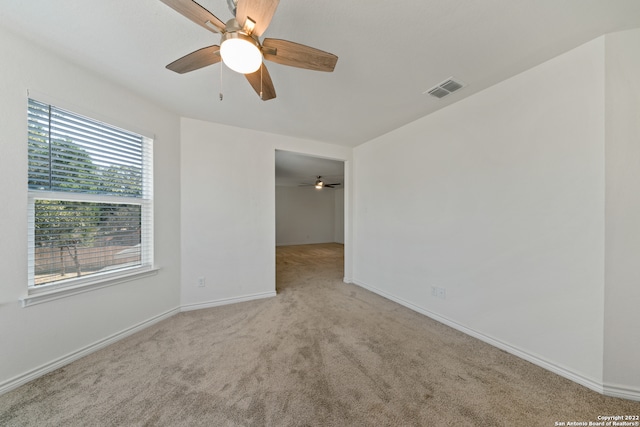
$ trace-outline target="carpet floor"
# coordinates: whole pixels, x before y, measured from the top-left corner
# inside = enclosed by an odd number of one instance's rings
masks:
[[[601,415],[640,415],[640,402],[606,397],[592,391],[361,288],[343,283],[343,246],[334,244],[281,247],[277,250],[277,297],[181,313],[31,382],[0,397],[0,426],[553,426],[571,422],[596,422]]]

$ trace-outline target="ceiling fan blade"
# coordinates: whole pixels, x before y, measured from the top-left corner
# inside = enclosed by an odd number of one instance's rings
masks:
[[[341,183],[334,183],[330,184],[326,184],[328,185],[333,186],[341,185]]]
[[[273,62],[289,66],[319,71],[332,72],[334,69],[338,59],[336,55],[307,46],[286,40],[266,38],[263,42],[263,46],[268,49],[263,49],[263,54],[264,58]],[[274,48],[276,53],[271,53]]]
[[[276,94],[274,86],[266,66],[262,64],[260,69],[253,73],[249,74],[245,74],[245,76],[258,95],[262,93],[261,100],[266,101],[275,98]]]
[[[223,33],[226,27],[224,23],[210,12],[199,4],[192,0],[160,0],[165,4],[192,21],[206,29],[215,33]],[[208,26],[207,21],[212,24]]]
[[[236,19],[243,29],[260,37],[269,25],[279,3],[279,0],[237,0]],[[256,24],[252,29],[245,25],[248,17]]]
[[[265,31],[270,24],[277,7],[281,0],[238,0],[236,11],[236,19],[242,28],[250,34],[254,34],[260,37]],[[252,24],[247,23],[247,18],[251,19],[254,23]]]
[[[221,57],[219,53],[220,46],[216,45],[206,47],[195,51],[167,65],[166,68],[177,73],[182,74],[192,71],[217,63],[221,61]]]

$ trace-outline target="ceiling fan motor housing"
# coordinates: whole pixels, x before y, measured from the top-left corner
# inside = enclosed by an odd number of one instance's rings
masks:
[[[237,0],[227,0],[227,2],[229,9],[234,16],[236,15],[237,5]]]
[[[233,39],[241,39],[253,44],[260,50],[261,46],[259,41],[257,37],[253,35],[247,35],[244,31],[240,30],[234,31],[227,31],[221,35],[221,44],[228,40]]]

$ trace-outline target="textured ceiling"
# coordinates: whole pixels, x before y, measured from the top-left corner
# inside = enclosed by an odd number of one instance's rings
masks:
[[[282,0],[272,22],[263,37],[287,39],[336,54],[339,59],[334,73],[316,72],[267,63],[278,97],[268,102],[261,102],[243,77],[218,64],[181,76],[165,69],[166,64],[201,47],[219,43],[219,36],[203,29],[157,0],[0,0],[0,25],[37,43],[184,116],[230,125],[350,146],[355,146],[428,114],[608,32],[640,27],[640,0],[406,0],[402,2],[357,0]],[[440,101],[422,93],[451,75],[465,82],[467,87]],[[224,21],[232,17],[224,0],[198,0],[201,4]],[[222,90],[225,100],[219,101],[218,95]]]

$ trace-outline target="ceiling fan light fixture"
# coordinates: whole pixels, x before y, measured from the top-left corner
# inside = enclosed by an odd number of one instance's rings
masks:
[[[323,181],[318,177],[318,178],[315,183],[315,188],[318,189],[322,189],[324,185]]]
[[[243,74],[260,99],[264,101],[276,98],[275,89],[264,60],[275,62],[283,65],[317,71],[333,72],[338,59],[336,55],[294,42],[280,39],[264,39],[265,47],[259,39],[269,26],[280,0],[226,0],[233,17],[225,23],[201,5],[195,0],[160,0],[166,5],[196,24],[214,33],[221,35],[220,43],[199,49],[172,62],[165,67],[169,70],[181,74],[200,69],[204,67],[222,62],[233,71]]]
[[[234,71],[243,74],[250,74],[258,70],[262,63],[263,58],[257,41],[253,38],[240,32],[227,32],[222,37],[222,41],[220,47],[220,54],[225,65]]]

